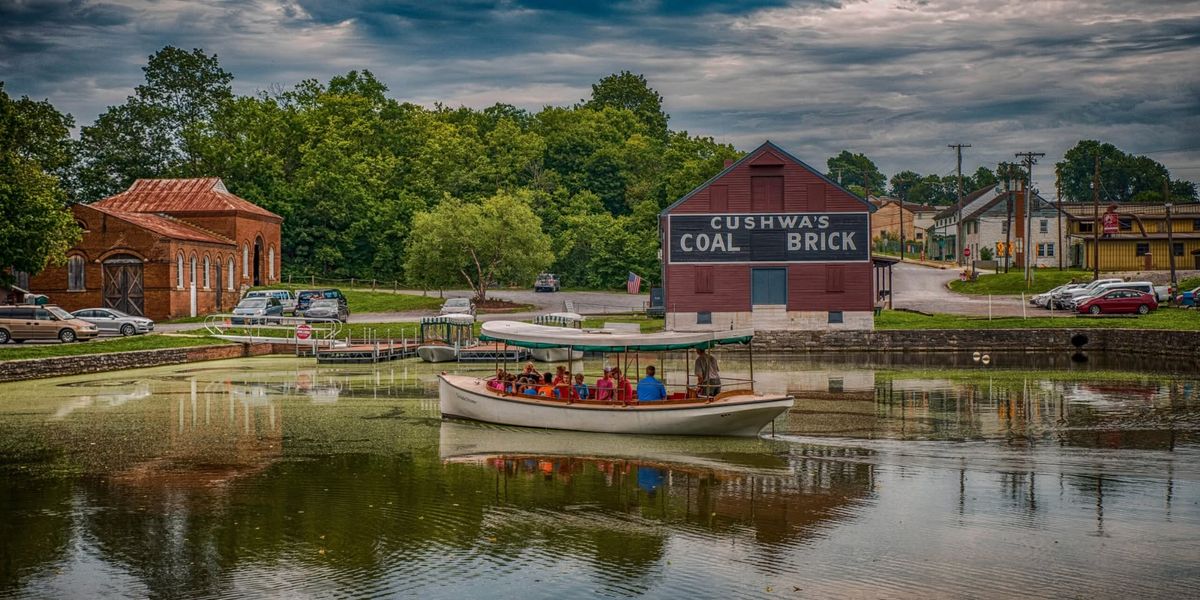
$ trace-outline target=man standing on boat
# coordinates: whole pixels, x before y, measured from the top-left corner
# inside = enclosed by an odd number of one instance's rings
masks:
[[[646,376],[638,382],[637,389],[637,398],[638,402],[648,402],[665,400],[667,396],[665,387],[663,383],[655,377],[655,366],[646,366]]]
[[[703,348],[698,348],[697,351],[698,356],[695,362],[695,373],[698,383],[699,393],[705,396],[714,397],[720,393],[721,384],[718,364],[715,358]]]

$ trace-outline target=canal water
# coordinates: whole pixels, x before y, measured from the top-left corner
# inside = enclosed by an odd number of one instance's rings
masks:
[[[377,366],[317,367],[309,360],[274,357],[207,363],[0,385],[0,597],[73,598],[117,597],[196,598],[272,597],[565,598],[593,597],[720,598],[1200,597],[1200,380],[1194,375],[1125,372],[1075,359],[1050,368],[1045,359],[890,357],[765,357],[754,365],[760,388],[796,395],[796,406],[759,439],[629,437],[531,430],[440,420],[432,366],[407,361]],[[722,369],[728,376],[749,375],[748,367],[728,358]]]

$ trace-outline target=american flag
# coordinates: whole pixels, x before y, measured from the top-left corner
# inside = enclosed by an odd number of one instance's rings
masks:
[[[638,294],[640,290],[641,278],[636,274],[630,271],[627,278],[627,292],[630,294]]]

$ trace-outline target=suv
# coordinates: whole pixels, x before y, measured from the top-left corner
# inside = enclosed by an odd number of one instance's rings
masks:
[[[286,290],[272,289],[270,290],[252,290],[246,293],[244,298],[267,297],[272,297],[278,299],[283,307],[284,314],[293,314],[296,312],[297,302],[296,298],[291,290]]]
[[[544,291],[549,292],[557,292],[560,288],[559,278],[555,274],[549,273],[541,273],[536,278],[533,291],[538,292]]]
[[[11,340],[18,343],[28,340],[50,340],[57,339],[65,343],[90,340],[99,334],[97,326],[76,318],[70,313],[54,305],[0,305],[0,345]]]
[[[342,307],[348,309],[348,301],[339,289],[328,288],[319,290],[302,290],[297,293],[296,298],[295,312],[296,316],[303,316],[303,314],[308,308],[312,300],[317,298],[332,299],[336,299]]]

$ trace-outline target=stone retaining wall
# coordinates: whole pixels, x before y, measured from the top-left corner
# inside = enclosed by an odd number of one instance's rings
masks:
[[[0,382],[14,381],[158,366],[254,356],[276,353],[291,353],[294,349],[289,345],[279,346],[268,343],[250,344],[229,344],[183,348],[172,348],[85,355],[13,360],[0,362]]]
[[[1119,352],[1170,357],[1175,356],[1193,358],[1200,356],[1200,332],[1189,331],[1122,329],[1062,329],[905,330],[845,331],[757,331],[754,341],[754,349],[772,352],[919,352],[1002,351],[1043,352],[1080,350],[1092,352]]]

